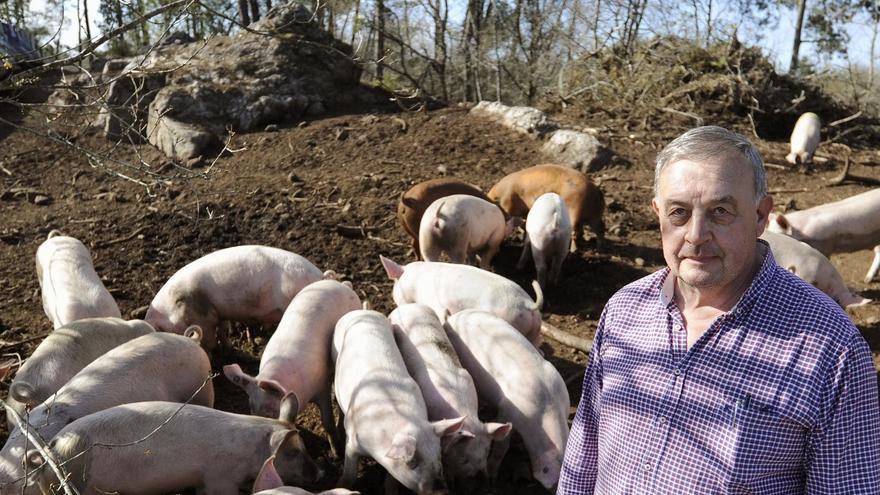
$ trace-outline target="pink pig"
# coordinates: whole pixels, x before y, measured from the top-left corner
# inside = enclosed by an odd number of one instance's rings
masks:
[[[285,482],[300,484],[313,484],[321,477],[321,472],[307,453],[298,431],[292,424],[278,420],[230,413],[196,405],[156,401],[121,405],[86,416],[67,425],[48,445],[54,459],[64,465],[72,485],[82,495],[105,495],[109,493],[132,495],[160,495],[195,488],[197,493],[217,495],[237,495],[257,477],[265,459],[274,456],[278,471]],[[44,457],[34,449],[27,454],[27,466],[33,473],[27,495],[52,492],[51,486],[59,484],[53,472],[46,466]],[[112,448],[95,447],[96,444],[112,445]]]
[[[505,320],[518,330],[536,347],[540,344],[541,308],[543,301],[543,294],[536,280],[532,285],[538,299],[534,302],[518,284],[500,275],[471,266],[438,262],[414,262],[402,266],[387,258],[379,256],[389,278],[395,281],[393,292],[394,302],[399,306],[408,303],[420,303],[431,307],[440,319],[445,319],[446,315],[469,309],[478,309],[487,311]]]
[[[245,374],[237,364],[224,366],[223,371],[227,378],[247,392],[252,413],[263,417],[279,417],[282,398],[290,396],[292,408],[281,419],[293,422],[296,416],[313,398],[320,407],[322,423],[330,437],[333,448],[340,446],[337,438],[330,401],[330,378],[332,370],[330,355],[331,340],[336,323],[345,313],[361,308],[361,301],[355,292],[345,284],[332,280],[322,280],[309,285],[297,294],[286,310],[277,328],[270,339],[261,357],[259,374],[255,377]]]
[[[222,249],[201,257],[180,269],[166,282],[153,299],[144,319],[158,330],[180,334],[190,325],[199,325],[204,331],[203,347],[210,351],[216,343],[218,326],[222,320],[274,323],[279,321],[291,300],[305,286],[323,278],[321,271],[305,258],[297,254],[273,247],[246,245]]]
[[[865,282],[869,283],[876,276],[880,265],[880,194],[880,188],[878,188],[834,202],[820,205],[803,210],[780,214],[770,214],[768,231],[785,234],[808,244],[826,256],[836,253],[857,251],[874,247],[874,260],[865,277]]]
[[[569,430],[568,421],[569,397],[565,383],[559,372],[534,349],[523,336],[502,319],[483,311],[469,310],[451,315],[445,324],[447,334],[463,365],[471,374],[481,400],[497,408],[500,419],[511,421],[514,428],[522,437],[529,455],[534,478],[547,489],[552,490],[558,481]],[[500,462],[500,458],[506,450],[505,444],[495,446],[492,454],[494,462]]]
[[[435,200],[424,212],[419,227],[419,241],[422,258],[426,261],[440,261],[442,253],[446,253],[451,263],[475,264],[477,255],[480,260],[480,266],[485,269],[489,268],[491,261],[499,249],[502,242],[513,230],[513,220],[505,221],[504,212],[496,205],[483,199],[468,194],[455,194]]]
[[[52,321],[55,329],[76,320],[91,317],[122,317],[118,306],[94,269],[90,253],[84,244],[75,238],[62,235],[54,229],[36,251],[36,269],[41,289],[43,307],[46,314]]]
[[[504,439],[510,432],[512,427],[510,423],[484,423],[479,420],[477,393],[471,376],[462,366],[446,335],[441,322],[431,308],[420,304],[405,304],[394,310],[389,317],[393,327],[395,338],[409,373],[418,383],[427,407],[429,421],[434,421],[465,416],[465,421],[458,433],[442,443],[442,458],[445,477],[450,483],[469,493],[474,491],[480,482],[487,479],[487,460],[492,441]]]

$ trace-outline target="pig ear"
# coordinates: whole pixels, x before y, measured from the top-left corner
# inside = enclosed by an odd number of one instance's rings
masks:
[[[457,418],[441,420],[431,423],[436,434],[441,437],[458,432],[462,427],[467,416],[462,416]]]
[[[271,452],[273,457],[283,450],[289,443],[294,450],[305,450],[305,447],[296,428],[292,428],[285,430],[278,430],[272,433],[270,440],[270,444]]]
[[[504,423],[497,423],[491,422],[486,424],[486,431],[492,440],[496,441],[504,439],[512,430],[512,425],[510,422]]]
[[[257,386],[262,390],[268,393],[273,395],[277,395],[279,398],[283,398],[287,393],[284,387],[278,382],[274,380],[268,379],[261,379],[257,381]]]
[[[268,490],[284,486],[284,483],[277,471],[273,463],[275,456],[273,455],[265,461],[256,478],[253,485],[252,493],[256,493],[261,491]]]
[[[784,214],[781,213],[776,215],[774,220],[782,229],[787,230],[789,227],[789,223],[785,217]]]
[[[288,392],[281,400],[280,407],[279,420],[294,423],[298,414],[300,403],[299,399],[294,392]]]
[[[27,452],[25,456],[25,460],[28,470],[32,470],[38,468],[44,464],[45,460],[40,452],[36,449],[32,449]]]
[[[245,390],[253,384],[254,378],[243,372],[238,364],[231,364],[223,367],[224,376],[236,385]]]
[[[202,329],[199,325],[191,325],[184,330],[183,336],[193,340],[195,342],[200,344],[202,340],[204,333]]]
[[[416,450],[416,438],[411,435],[400,432],[395,435],[395,436],[389,449],[386,453],[386,457],[393,459],[398,459],[407,462],[414,457]]]
[[[35,388],[30,383],[23,381],[18,381],[11,384],[9,394],[12,398],[19,402],[23,403],[29,406],[33,406],[37,403],[35,397],[36,393]]]
[[[393,280],[398,280],[402,275],[405,268],[391,260],[380,255],[380,259],[388,277]]]

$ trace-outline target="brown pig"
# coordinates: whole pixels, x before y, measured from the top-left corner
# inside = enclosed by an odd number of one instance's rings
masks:
[[[412,246],[417,259],[421,259],[419,240],[419,234],[420,222],[424,212],[433,202],[440,198],[456,194],[463,194],[477,197],[489,201],[488,197],[478,187],[453,178],[441,178],[425,181],[417,184],[401,195],[398,205],[397,214],[398,219],[405,232],[412,238]]]
[[[488,194],[490,200],[496,202],[508,215],[524,218],[538,197],[549,192],[553,192],[561,196],[569,211],[575,241],[580,243],[584,224],[589,225],[597,237],[597,244],[601,244],[604,239],[605,228],[603,218],[604,206],[604,197],[600,189],[584,174],[572,168],[550,164],[542,164],[521,170],[507,175],[494,185]]]

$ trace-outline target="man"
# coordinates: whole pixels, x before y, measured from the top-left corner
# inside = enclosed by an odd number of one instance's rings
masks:
[[[652,206],[659,220],[664,256],[668,267],[624,287],[609,300],[598,325],[578,410],[571,431],[559,483],[558,494],[745,494],[876,494],[880,493],[880,416],[877,379],[868,345],[834,301],[776,264],[767,244],[760,239],[771,209],[762,158],[745,137],[715,126],[695,128],[674,140],[657,157]]]

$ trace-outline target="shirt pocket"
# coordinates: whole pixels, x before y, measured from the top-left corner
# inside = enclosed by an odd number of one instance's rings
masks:
[[[735,437],[734,443],[732,480],[746,483],[770,476],[783,475],[801,475],[805,460],[808,431],[803,425],[775,411],[772,407],[753,402],[750,408],[736,410],[736,417],[732,418]]]

